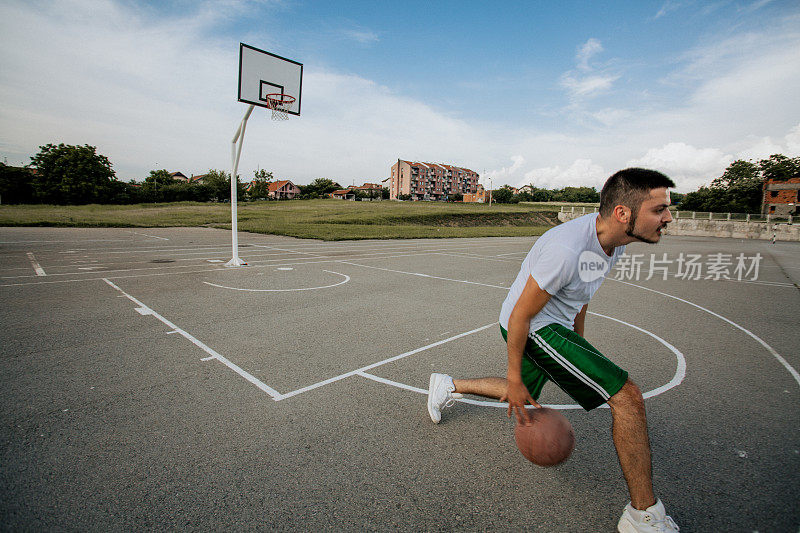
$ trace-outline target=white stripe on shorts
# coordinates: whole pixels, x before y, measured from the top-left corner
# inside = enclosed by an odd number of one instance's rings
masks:
[[[611,397],[606,390],[573,365],[570,361],[565,358],[546,342],[540,335],[533,333],[532,337],[537,344],[554,359],[566,370],[572,374],[585,384],[594,390],[606,401]]]

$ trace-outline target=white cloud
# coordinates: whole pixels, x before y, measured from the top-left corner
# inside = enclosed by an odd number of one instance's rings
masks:
[[[598,75],[582,77],[578,77],[568,73],[562,77],[561,82],[564,87],[568,89],[573,96],[584,96],[595,95],[610,89],[619,76],[613,75]]]
[[[518,172],[522,167],[525,162],[525,158],[520,155],[515,155],[511,157],[512,165],[508,167],[504,166],[498,170],[489,170],[482,176],[493,179],[493,186],[497,188],[503,185],[517,182],[522,176],[517,176]],[[489,184],[484,181],[485,186]]]
[[[773,154],[784,152],[784,148],[780,145],[772,141],[771,137],[764,137],[757,140],[752,140],[752,145],[745,149],[740,151],[736,155],[737,159],[743,159],[747,160],[751,159],[756,160],[767,158]]]
[[[758,0],[740,8],[739,7],[739,11],[747,13],[751,13],[761,8],[774,1],[775,0]]]
[[[370,30],[343,30],[343,33],[346,37],[361,43],[364,44],[378,42],[379,40],[378,34]]]
[[[559,165],[533,169],[525,174],[525,179],[517,185],[532,184],[540,188],[562,188],[566,186],[593,186],[599,190],[609,175],[601,165],[595,163],[589,159],[577,159],[569,166],[565,168]]]
[[[680,2],[672,0],[667,0],[661,7],[653,19],[657,19],[662,17],[670,12],[677,10],[683,6],[686,2]]]
[[[625,120],[630,118],[633,114],[630,110],[625,109],[605,108],[590,114],[593,118],[605,126],[617,126]]]
[[[609,90],[613,84],[620,76],[609,72],[605,69],[590,65],[590,60],[603,51],[602,43],[594,38],[589,38],[579,49],[576,55],[576,68],[561,75],[560,82],[561,86],[567,89],[570,96],[573,100],[580,100],[600,94]]]
[[[603,51],[602,45],[600,41],[594,38],[590,38],[579,50],[576,57],[578,69],[585,71],[590,70],[589,61],[595,55]]]
[[[788,154],[796,155],[800,155],[800,123],[794,127],[785,137],[787,150],[786,150]]]
[[[697,148],[681,142],[672,142],[661,147],[648,150],[644,156],[628,161],[627,166],[636,166],[650,168],[663,172],[669,176],[675,181],[678,190],[683,191],[693,190],[708,183],[720,174],[733,160],[732,156],[723,153],[717,148]]]

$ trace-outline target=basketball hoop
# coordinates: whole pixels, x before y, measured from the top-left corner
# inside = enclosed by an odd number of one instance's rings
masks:
[[[272,119],[278,121],[288,120],[288,113],[291,109],[296,99],[295,97],[280,93],[266,94],[267,105],[272,111]]]

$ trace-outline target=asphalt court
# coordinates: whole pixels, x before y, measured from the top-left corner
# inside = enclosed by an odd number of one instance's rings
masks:
[[[423,393],[432,370],[460,376],[504,375],[505,349],[496,321],[505,294],[534,238],[319,242],[241,233],[239,253],[248,267],[225,268],[231,255],[229,231],[192,228],[111,229],[0,228],[0,287],[4,414],[3,525],[12,528],[102,529],[121,528],[400,530],[514,530],[555,531],[612,530],[627,498],[610,438],[608,409],[583,413],[557,387],[547,386],[540,401],[561,408],[576,429],[577,446],[572,459],[557,469],[540,469],[525,463],[513,445],[513,425],[498,404],[471,397],[447,410],[438,427],[428,420]],[[659,246],[630,245],[627,253],[640,256],[640,271],[612,272],[588,308],[586,338],[629,373],[646,393],[657,491],[683,530],[797,531],[800,454],[800,388],[797,317],[800,310],[800,244],[667,236]],[[696,255],[706,269],[717,254],[730,254],[729,279],[681,279],[678,258]],[[735,258],[741,254],[751,267],[758,253],[758,268],[736,281]]]

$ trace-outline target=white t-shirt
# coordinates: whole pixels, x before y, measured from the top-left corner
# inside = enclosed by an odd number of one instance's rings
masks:
[[[558,323],[570,329],[574,329],[574,319],[583,306],[588,303],[620,256],[624,253],[625,246],[616,247],[610,258],[603,250],[598,239],[596,229],[597,212],[579,217],[550,229],[536,241],[523,262],[520,270],[502,306],[499,323],[507,331],[510,316],[530,276],[534,279],[540,287],[552,296],[540,312],[531,319],[529,334],[552,323]]]

